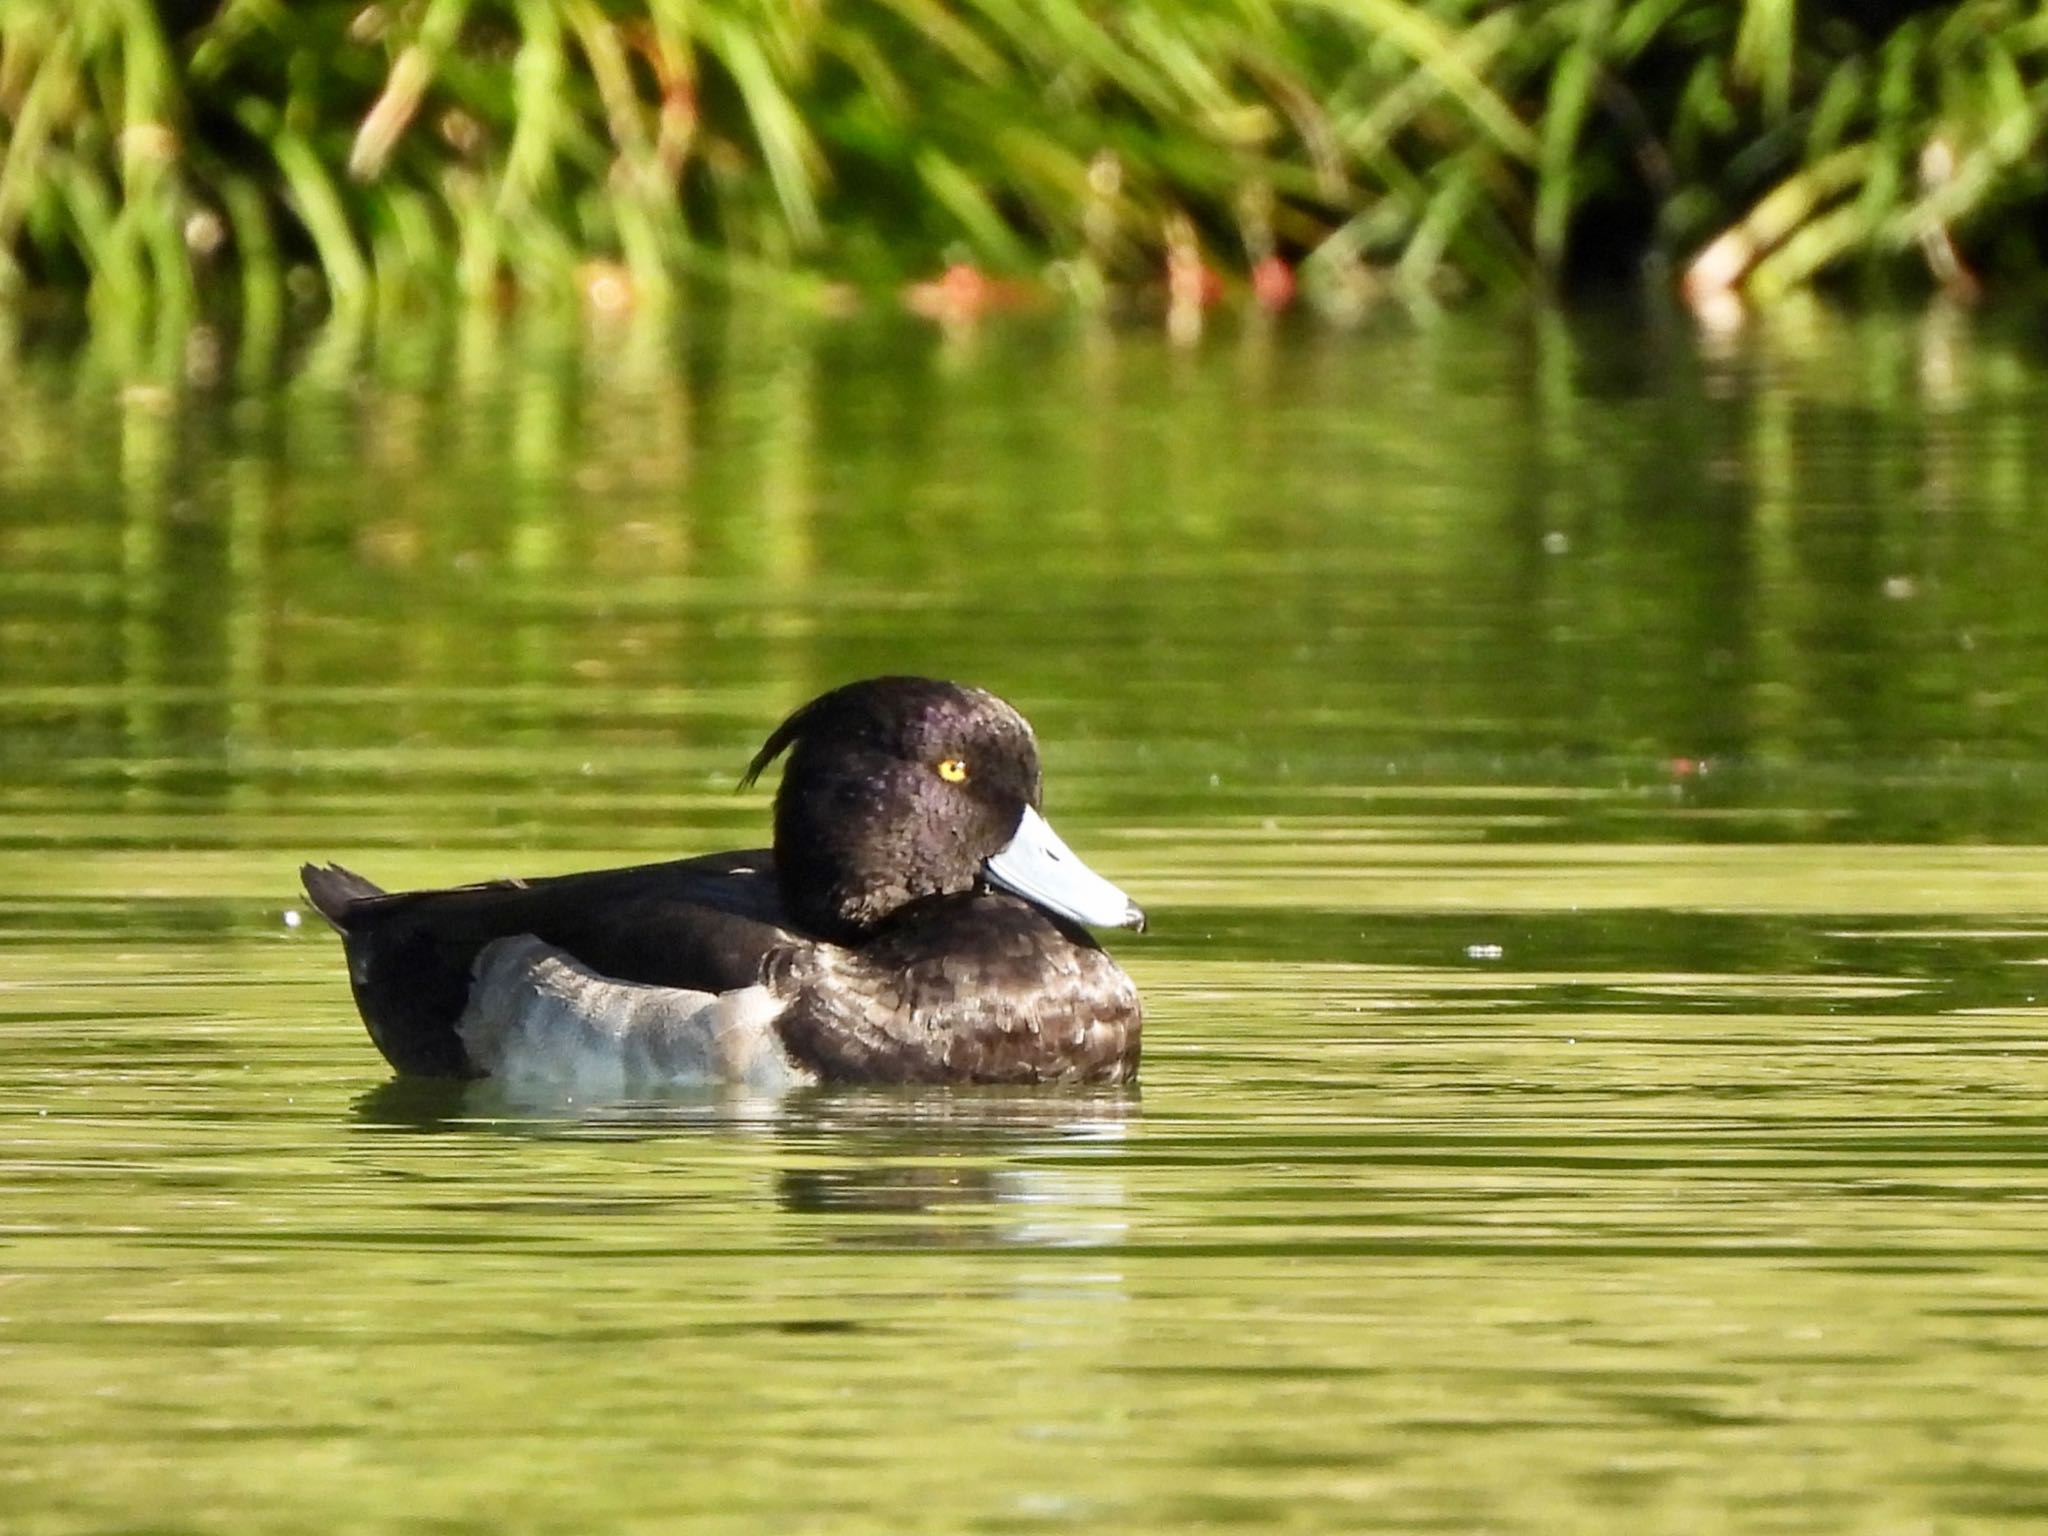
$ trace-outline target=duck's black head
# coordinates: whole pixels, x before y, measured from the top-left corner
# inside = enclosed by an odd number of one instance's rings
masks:
[[[778,726],[754,759],[743,782],[750,783],[784,750],[790,752],[774,807],[776,860],[785,903],[798,920],[824,936],[857,939],[912,900],[967,891],[988,880],[1072,920],[1101,925],[1143,926],[1137,906],[1075,859],[1039,814],[1041,774],[1034,734],[1022,716],[994,694],[940,680],[889,676],[845,685],[807,704]]]

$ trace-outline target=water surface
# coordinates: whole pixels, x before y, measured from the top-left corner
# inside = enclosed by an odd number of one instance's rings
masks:
[[[1037,319],[946,338],[885,317],[824,324],[738,311],[618,336],[540,320],[318,340],[269,372],[32,347],[0,361],[0,1502],[11,1532],[1147,1529],[1946,1532],[2029,1528],[2048,1512],[2048,518],[2041,511],[2048,373],[2028,336],[1986,318],[1797,316],[1706,339],[1656,316],[1472,315],[1335,332],[1225,328],[1194,349]],[[810,1093],[781,1102],[537,1103],[391,1083],[354,1019],[333,940],[296,916],[296,862],[335,856],[392,885],[543,872],[759,841],[767,796],[732,784],[780,714],[831,682],[875,671],[934,671],[998,688],[1039,726],[1053,814],[1070,842],[1153,911],[1154,932],[1112,940],[1149,1002],[1140,1094]]]

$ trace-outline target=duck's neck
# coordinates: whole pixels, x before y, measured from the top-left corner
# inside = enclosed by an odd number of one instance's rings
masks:
[[[848,879],[843,872],[778,855],[777,865],[784,908],[798,927],[812,936],[843,945],[858,945],[909,899],[907,893],[866,880]]]

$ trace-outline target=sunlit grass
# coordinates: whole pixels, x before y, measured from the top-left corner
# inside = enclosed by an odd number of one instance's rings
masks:
[[[1053,269],[1066,290],[1092,303],[1152,285],[1171,251],[1228,274],[1275,256],[1300,265],[1311,296],[1340,311],[1390,285],[1422,299],[1466,287],[1525,288],[1662,252],[1699,300],[1739,290],[1768,298],[1848,267],[1924,269],[1950,289],[2035,263],[2027,228],[2048,192],[2048,14],[2018,0],[1968,0],[1922,9],[1794,5],[1788,0],[1541,0],[1509,9],[1475,0],[1273,0],[1097,7],[1074,0],[877,0],[795,7],[755,0],[415,0],[406,4],[260,0],[165,8],[135,0],[19,0],[0,8],[0,288],[85,287],[103,306],[183,308],[231,292],[265,325],[293,295],[346,308],[431,293],[579,292],[598,304],[659,302],[691,273],[744,282],[901,279],[957,262],[1008,271]]]

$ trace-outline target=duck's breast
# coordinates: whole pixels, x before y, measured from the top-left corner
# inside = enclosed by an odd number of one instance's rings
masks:
[[[1058,923],[1022,900],[993,893],[929,899],[867,944],[850,949],[826,945],[790,946],[771,955],[766,970],[769,985],[791,1000],[775,1025],[793,1056],[829,1081],[1007,1083],[1135,1081],[1139,1061],[1142,1007],[1131,979],[1084,932]]]

